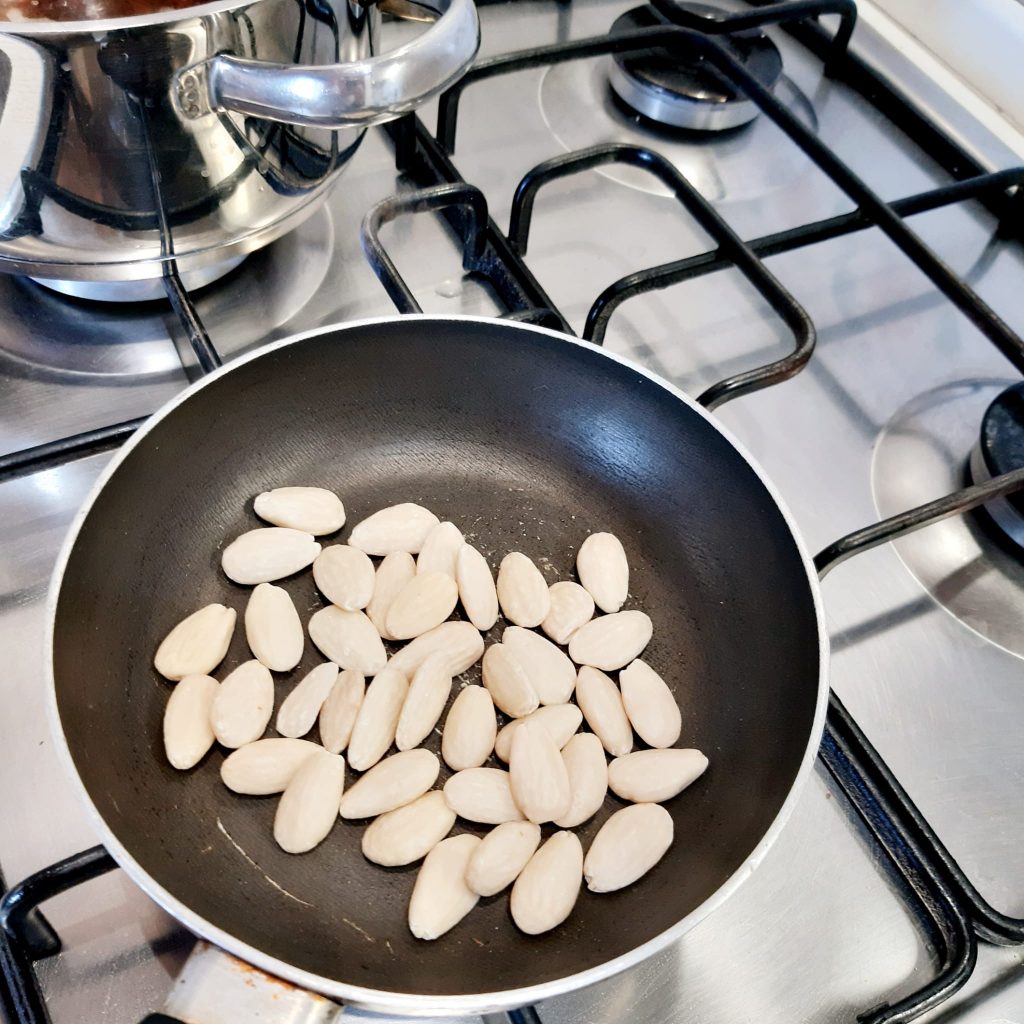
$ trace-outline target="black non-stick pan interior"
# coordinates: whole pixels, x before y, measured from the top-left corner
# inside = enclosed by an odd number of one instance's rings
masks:
[[[56,613],[53,657],[58,712],[75,765],[99,813],[130,855],[159,885],[208,922],[272,957],[327,979],[387,992],[450,996],[504,991],[561,979],[604,963],[659,935],[707,901],[755,849],[781,808],[809,744],[819,685],[819,638],[808,576],[783,515],[753,470],[704,418],[643,374],[587,348],[508,323],[405,319],[339,329],[267,352],[198,390],[154,426],[118,468],[94,502],[67,563]],[[190,773],[173,770],[162,756],[161,720],[170,687],[150,666],[158,641],[182,616],[211,601],[238,608],[239,626],[219,677],[248,657],[241,620],[249,589],[231,584],[219,570],[220,550],[238,533],[257,526],[251,498],[263,489],[292,484],[321,485],[342,495],[351,525],[382,506],[418,501],[455,522],[496,566],[506,551],[522,550],[543,567],[550,581],[573,578],[575,552],[589,531],[610,530],[622,539],[632,564],[629,606],[645,609],[654,621],[654,637],[644,657],[671,683],[683,712],[682,746],[700,747],[711,759],[707,775],[667,805],[676,823],[676,842],[660,864],[637,885],[610,895],[582,894],[570,920],[550,934],[530,938],[518,932],[509,918],[507,894],[485,900],[454,930],[433,944],[411,938],[405,914],[417,867],[386,870],[366,862],[358,849],[364,824],[339,821],[326,842],[302,857],[283,854],[271,838],[276,799],[234,796],[218,779],[224,752],[216,748]],[[323,605],[308,572],[284,582],[304,618]],[[321,657],[310,642],[298,670],[277,678],[278,702]],[[620,801],[610,796],[603,811],[579,831],[584,847]],[[485,832],[459,821],[455,831]]]

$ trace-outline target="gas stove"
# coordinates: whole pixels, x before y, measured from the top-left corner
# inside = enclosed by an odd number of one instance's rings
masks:
[[[115,869],[101,850],[58,760],[43,712],[44,593],[66,526],[114,448],[148,415],[208,369],[269,341],[318,326],[398,311],[516,317],[568,330],[648,366],[712,408],[768,471],[819,559],[832,651],[832,709],[817,768],[782,835],[741,890],[668,952],[602,984],[510,1016],[546,1024],[774,1021],[1024,1021],[1024,814],[1023,810],[1024,567],[1015,484],[1021,483],[1020,384],[1024,363],[1018,187],[1024,180],[1014,134],[927,74],[911,43],[865,3],[846,53],[852,3],[637,7],[636,0],[519,0],[482,7],[483,51],[469,77],[419,114],[371,131],[323,212],[203,289],[144,304],[95,303],[55,293],[34,282],[0,275],[0,524],[0,644],[6,653],[0,731],[0,864],[9,894],[0,1019],[128,1024],[159,1010],[197,942]],[[929,502],[931,507],[877,532],[861,528]],[[330,1020],[334,1011],[320,1004],[299,1020]],[[26,909],[42,898],[51,930]],[[678,45],[690,52],[685,73],[674,62]],[[236,1003],[226,1019],[256,1019]],[[965,508],[1000,493],[984,512]]]

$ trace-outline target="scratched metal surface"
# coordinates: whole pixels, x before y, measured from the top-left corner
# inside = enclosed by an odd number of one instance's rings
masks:
[[[940,529],[937,582],[931,584],[912,552],[883,549],[847,564],[830,576],[824,592],[834,651],[832,682],[985,894],[1007,911],[1024,914],[1024,842],[1021,659],[1004,643],[993,642],[942,584],[968,563],[1003,594],[1010,616],[1024,612],[1020,587],[1007,587],[999,566]],[[819,770],[809,783],[790,824],[759,870],[734,898],[669,953],[599,987],[542,1005],[545,1024],[615,1024],[627,1017],[653,1023],[852,1021],[856,1012],[914,989],[934,971],[934,949],[896,895],[885,868]],[[772,260],[771,267],[809,310],[820,328],[819,352],[797,380],[723,408],[721,418],[759,458],[785,495],[812,549],[874,518],[892,502],[924,500],[954,466],[895,485],[886,482],[921,395],[964,381],[1008,379],[1012,370],[885,240],[870,232]],[[94,842],[53,751],[41,700],[44,587],[66,524],[106,458],[101,456],[0,486],[0,647],[5,653],[0,761],[6,784],[0,831],[0,864],[10,880]],[[0,280],[0,435],[5,449],[148,412],[183,385],[167,317],[152,310],[98,312],[41,296],[31,285]],[[354,230],[368,205],[399,187],[385,139],[374,132],[331,200],[330,215],[260,257],[260,274],[286,283],[274,294],[235,276],[200,296],[214,335],[228,353],[320,323],[392,311],[359,251]],[[56,900],[47,910],[65,940],[65,951],[39,969],[55,1023],[130,1024],[160,1004],[193,941],[121,875],[115,872]],[[577,330],[598,289],[625,272],[700,250],[707,243],[668,199],[616,177],[592,173],[541,193],[529,257],[530,266]],[[735,275],[721,275],[628,302],[613,319],[607,343],[696,393],[714,379],[782,353],[786,338],[771,316]],[[477,86],[465,95],[456,160],[465,177],[484,188],[498,222],[505,222],[514,185],[526,168],[562,150],[556,116],[579,95],[579,81],[530,72]],[[742,138],[728,160],[709,153],[690,167],[721,187],[719,206],[743,233],[757,234],[849,208],[845,199],[775,138],[763,158],[766,173],[742,169]],[[867,109],[821,78],[816,64],[786,45],[787,74],[813,108],[821,133],[883,194],[893,198],[942,180]],[[991,243],[992,225],[971,209],[916,217],[913,223],[1021,331],[1024,310],[1015,299],[1024,270],[1017,255]],[[487,289],[461,279],[458,256],[448,237],[426,217],[389,225],[384,235],[427,312],[494,312]],[[485,53],[604,31],[625,2],[521,5],[483,8]],[[972,1023],[1024,1021],[1020,951],[985,949],[970,986],[932,1019]],[[637,135],[583,104],[573,145]]]

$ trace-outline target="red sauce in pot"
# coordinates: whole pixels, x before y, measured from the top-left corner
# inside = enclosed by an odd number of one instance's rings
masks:
[[[0,0],[0,23],[43,20],[60,22],[111,19],[152,14],[164,11],[182,9],[199,5],[207,0]]]

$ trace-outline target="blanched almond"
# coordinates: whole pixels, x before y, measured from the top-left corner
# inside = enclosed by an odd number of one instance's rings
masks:
[[[402,551],[414,554],[419,552],[428,534],[439,522],[438,518],[427,509],[414,503],[403,503],[380,510],[354,526],[349,540],[350,544],[370,555],[386,555],[396,551]]]
[[[514,624],[525,627],[538,627],[548,613],[550,605],[547,583],[537,566],[525,555],[519,552],[511,552],[505,556],[500,565],[496,587],[497,595],[503,614]]]
[[[321,707],[319,717],[319,731],[322,745],[331,753],[341,753],[349,743],[354,724],[365,695],[365,680],[363,675],[351,669],[347,669],[340,672],[332,689]]]
[[[391,667],[386,667],[375,676],[366,690],[354,723],[348,745],[348,762],[355,771],[365,771],[377,763],[383,756],[394,740],[402,707],[408,692],[408,683],[404,675]]]
[[[606,750],[615,757],[630,753],[633,745],[633,734],[622,701],[620,692],[612,679],[597,669],[585,666],[580,669],[577,682],[576,693],[577,702],[590,728],[601,740]]]
[[[313,562],[312,572],[317,587],[331,603],[344,610],[352,611],[366,608],[373,595],[375,583],[375,569],[370,559],[364,552],[348,545],[338,544],[325,547]]]
[[[327,659],[336,663],[341,668],[349,668],[366,675],[373,675],[383,669],[387,661],[387,654],[380,636],[367,616],[361,611],[345,611],[332,604],[315,613],[309,620],[308,627],[310,638]]]
[[[449,807],[458,815],[466,820],[488,824],[500,824],[504,822],[522,820],[523,816],[513,800],[508,773],[499,769],[484,767],[475,767],[456,772],[445,782],[444,795]]]
[[[443,623],[454,609],[458,599],[457,585],[452,577],[442,573],[423,573],[415,576],[393,600],[387,614],[386,624],[389,634],[399,640],[412,639]]]
[[[524,723],[537,721],[545,727],[560,750],[577,731],[582,721],[582,712],[574,703],[541,707],[525,717],[508,723],[498,733],[494,746],[495,753],[503,761],[508,762],[510,756],[512,739],[516,729]]]
[[[440,769],[440,763],[434,753],[421,748],[392,755],[373,767],[348,789],[341,801],[340,816],[347,819],[358,819],[374,817],[410,803],[427,792],[436,780]]]
[[[475,627],[482,631],[489,630],[496,622],[499,609],[497,594],[494,579],[486,559],[478,550],[465,542],[458,552],[456,563],[456,577],[461,602],[469,619]]]
[[[311,729],[321,711],[322,706],[332,691],[339,674],[338,666],[331,662],[326,662],[314,668],[302,679],[285,699],[279,708],[275,725],[277,731],[281,736],[295,738],[306,735]]]
[[[231,639],[236,619],[235,611],[220,604],[210,604],[189,615],[173,628],[161,643],[154,657],[154,666],[161,675],[170,680],[177,681],[189,675],[206,675],[213,671],[226,655]]]
[[[473,685],[466,687],[458,694],[449,711],[443,730],[441,749],[442,758],[448,766],[457,771],[480,766],[486,761],[493,749],[497,730],[496,718],[492,698],[486,689],[480,686]]]
[[[636,659],[619,673],[620,690],[625,710],[634,730],[646,744],[656,748],[669,748],[678,740],[681,733],[681,713],[675,697],[660,675],[642,660]]]
[[[211,724],[217,741],[224,746],[231,748],[241,747],[260,738],[267,726],[273,713],[274,697],[274,684],[269,670],[258,661],[252,660],[239,666],[224,679],[219,688],[211,707]]]
[[[575,904],[582,883],[583,853],[579,839],[571,832],[562,831],[556,833],[534,854],[513,885],[510,902],[511,914],[516,925],[524,932],[531,935],[540,934],[554,928],[568,918]]]
[[[441,791],[430,791],[410,803],[377,817],[365,830],[362,837],[362,852],[367,859],[380,865],[390,867],[407,865],[426,856],[432,848],[446,836],[454,824],[456,815],[448,806]]]
[[[608,790],[608,769],[603,746],[599,738],[592,733],[581,733],[572,737],[562,750],[561,755],[567,771],[572,798],[567,812],[555,820],[555,824],[563,828],[574,828],[591,818],[603,805]]]
[[[595,608],[594,600],[584,587],[572,581],[559,581],[549,587],[550,609],[541,626],[544,632],[557,643],[563,645],[567,644],[573,632],[593,617]]]
[[[580,581],[593,598],[597,606],[607,613],[618,612],[628,595],[629,577],[628,561],[622,543],[611,533],[593,533],[585,539],[578,552],[576,566]]]
[[[305,760],[320,749],[316,744],[305,740],[285,738],[268,738],[247,744],[233,751],[221,765],[221,778],[225,785],[234,792],[246,795],[267,795],[282,792],[301,765]]]
[[[184,677],[173,690],[166,706],[163,721],[163,734],[166,756],[173,767],[183,770],[192,768],[202,759],[214,742],[214,735],[210,721],[211,710],[219,685],[211,676],[195,674]]]
[[[701,751],[693,749],[655,749],[639,751],[614,759],[608,769],[609,786],[619,797],[638,803],[659,803],[674,797],[703,774],[708,765],[708,759]]]
[[[242,534],[229,544],[222,553],[221,564],[226,575],[236,583],[249,585],[270,582],[293,574],[309,566],[320,552],[321,547],[310,533],[287,528],[269,527],[255,529]]]
[[[464,538],[460,530],[451,522],[441,522],[428,533],[417,558],[417,574],[434,572],[441,573],[455,579],[456,575],[456,562],[459,551],[464,543]]]
[[[466,882],[470,889],[482,896],[494,895],[513,883],[537,849],[541,838],[541,830],[537,824],[524,822],[507,822],[499,825],[484,837],[469,862],[466,874]]]
[[[569,655],[577,664],[588,665],[605,671],[609,671],[621,668],[637,657],[648,644],[652,635],[652,624],[649,616],[639,610],[629,610],[595,618],[581,626],[571,637],[569,643]]]
[[[452,676],[448,669],[448,657],[440,651],[427,657],[413,676],[401,712],[396,731],[396,746],[401,751],[417,747],[431,732],[440,718],[451,692]]]
[[[483,684],[489,691],[496,706],[511,717],[524,717],[539,707],[539,699],[523,667],[508,648],[501,644],[492,644],[484,653],[482,671]]]
[[[674,831],[672,816],[659,804],[641,803],[632,805],[616,812],[606,821],[595,837],[586,856],[583,868],[589,890],[596,892],[615,891],[631,884],[640,878],[658,862],[671,845]]]
[[[551,821],[566,814],[571,804],[571,793],[567,771],[558,747],[542,723],[535,721],[522,724],[515,732],[512,740],[509,765],[510,784],[515,802],[526,818],[538,824]]]
[[[286,590],[268,583],[261,583],[252,591],[246,608],[244,620],[247,642],[254,656],[270,670],[280,672],[290,671],[300,662],[303,653],[305,636],[300,619],[290,596]]]
[[[323,535],[336,532],[344,525],[346,517],[343,502],[329,490],[317,487],[294,486],[277,488],[260,494],[254,499],[254,510],[257,516],[276,526],[289,528],[315,535]]]
[[[306,759],[291,778],[280,799],[274,821],[274,837],[279,846],[288,853],[297,854],[311,850],[327,836],[336,820],[344,786],[345,761],[341,756],[319,749]]]
[[[541,703],[547,705],[565,704],[571,698],[576,682],[576,669],[569,657],[554,644],[539,633],[517,626],[510,626],[502,633],[502,642],[523,668]]]
[[[411,677],[429,654],[438,651],[444,652],[448,658],[448,667],[454,677],[464,672],[479,660],[484,651],[484,642],[480,633],[471,623],[462,621],[448,621],[412,640],[392,657],[390,665]]]
[[[393,552],[385,557],[378,567],[376,573],[373,594],[366,608],[367,614],[383,638],[390,640],[396,639],[386,630],[386,616],[395,597],[416,574],[415,560],[411,554],[403,552]]]
[[[410,930],[415,937],[425,940],[435,940],[452,928],[473,909],[479,898],[465,883],[466,866],[481,841],[475,836],[465,834],[448,838],[439,843],[430,851],[418,873],[410,901],[408,919]]]

